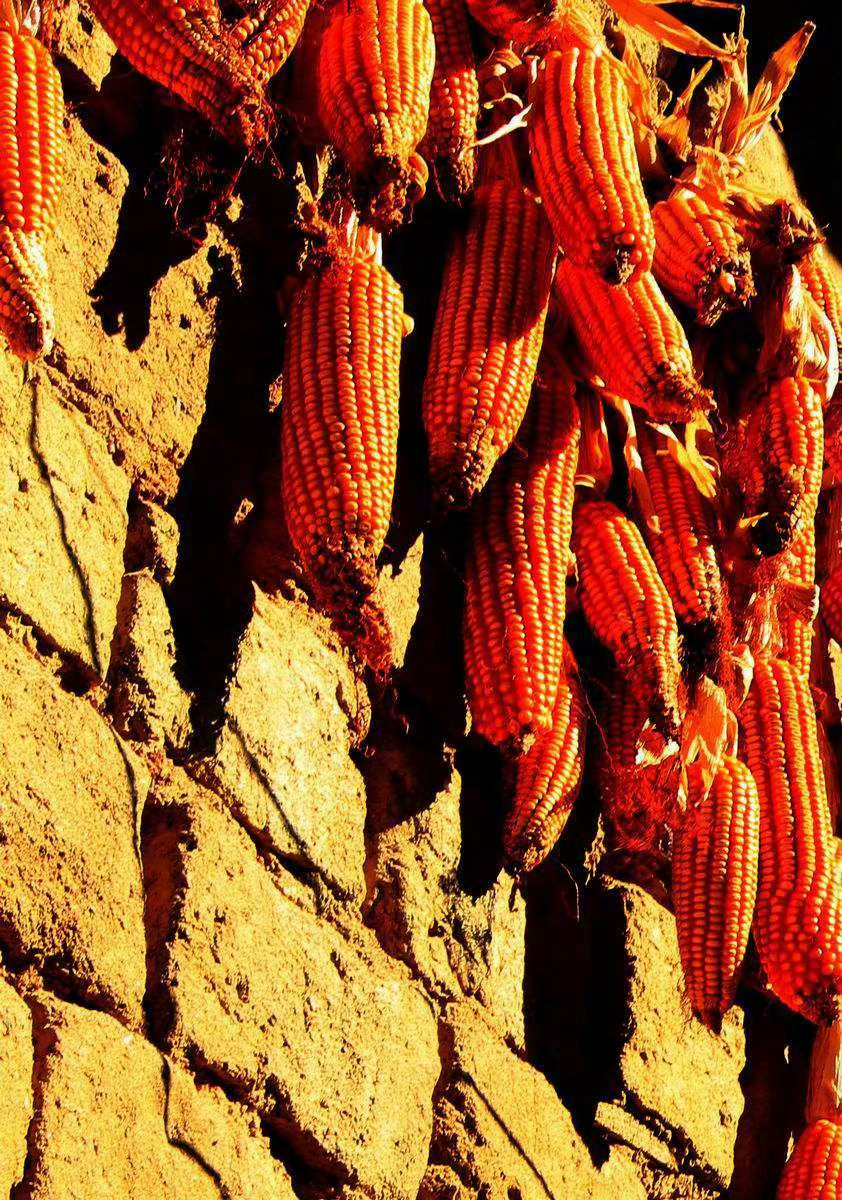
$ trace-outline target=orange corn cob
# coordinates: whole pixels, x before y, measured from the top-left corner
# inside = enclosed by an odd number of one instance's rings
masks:
[[[813,701],[808,681],[784,660],[761,658],[755,664],[753,684],[739,715],[745,732],[745,758],[757,784],[761,814],[759,886],[755,918],[755,936],[762,963],[775,994],[791,1008],[816,1021],[830,1019],[837,1008],[839,987],[842,982],[842,923],[840,909],[840,867],[831,825]]]
[[[828,407],[825,416],[825,445],[824,452],[826,462],[837,484],[842,484],[842,389],[838,388]]]
[[[776,1194],[776,1200],[836,1200],[842,1192],[842,1118],[815,1120],[804,1129],[786,1166]]]
[[[756,785],[748,768],[734,758],[726,755],[706,795],[702,769],[697,762],[688,767],[687,810],[676,831],[673,843],[673,895],[680,953],[688,994],[695,1014],[706,1025],[718,1033],[721,1016],[733,1003],[739,972],[746,951],[757,891],[759,846],[759,805]]]
[[[788,377],[771,381],[757,403],[748,425],[745,456],[741,460],[747,517],[760,517],[750,527],[751,537],[762,554],[769,556],[776,555],[788,546],[799,533],[814,521],[821,483],[823,460],[823,417],[821,396],[804,377]]]
[[[530,871],[545,859],[563,831],[582,781],[587,720],[584,698],[572,654],[565,642],[563,668],[559,676],[551,726],[539,736],[527,754],[518,761],[516,790],[513,808],[506,822],[503,835],[504,847],[508,861],[518,873]]]
[[[589,271],[562,259],[556,274],[557,293],[570,318],[581,349],[592,370],[601,377],[607,388],[660,421],[688,421],[700,410],[707,411],[713,404],[712,396],[696,381],[692,354],[683,329],[668,304],[651,273],[645,271],[634,283],[613,287],[605,284]]]
[[[811,593],[814,604],[816,563],[815,528],[811,522],[795,540],[786,555],[781,593],[777,603],[779,628],[781,643],[780,657],[791,663],[797,672],[809,679],[813,645],[814,617],[809,615],[809,604],[806,599]],[[788,599],[788,591],[804,593],[805,601],[801,603],[791,603]]]
[[[656,531],[649,526],[645,529],[646,539],[661,577],[670,595],[675,612],[690,638],[702,648],[707,648],[720,632],[724,616],[725,602],[717,552],[714,514],[688,471],[667,452],[664,437],[643,423],[638,432],[638,444],[647,485],[660,528]]]
[[[541,346],[556,253],[552,234],[539,202],[528,190],[502,180],[480,187],[471,201],[466,230],[457,232],[448,256],[435,321],[421,408],[429,446],[430,472],[436,503],[466,506],[485,483],[495,462],[511,443],[525,413]]]
[[[832,327],[840,354],[842,354],[842,284],[838,270],[830,264],[824,243],[813,247],[810,253],[803,258],[798,267],[803,284],[812,298],[826,315]]]
[[[301,33],[311,0],[239,0],[240,7],[246,8],[246,12],[234,25],[230,33],[232,40],[239,48],[244,60],[248,63],[256,79],[266,86],[286,62]]]
[[[829,633],[842,646],[842,566],[837,566],[825,580],[822,586],[820,596],[820,605],[822,617]]]
[[[24,359],[32,359],[49,350],[53,340],[54,318],[45,257],[45,243],[54,226],[64,155],[64,105],[60,78],[45,47],[0,12],[0,331],[6,337],[13,352]]]
[[[564,255],[577,266],[589,268],[611,283],[630,282],[652,267],[656,235],[641,181],[630,114],[630,101],[619,64],[601,43],[590,48],[571,38],[562,51],[549,53],[540,66],[532,95],[533,107],[529,124],[530,148],[536,180],[550,220]]]
[[[294,297],[287,328],[282,419],[283,495],[289,533],[318,603],[330,614],[340,634],[373,666],[385,667],[388,648],[383,619],[369,598],[377,580],[376,559],[383,546],[389,523],[396,467],[400,351],[404,307],[399,286],[386,270],[374,261],[346,255],[337,259],[308,278]]]
[[[528,415],[512,448],[496,467],[472,514],[472,536],[466,564],[466,595],[464,623],[466,686],[475,729],[494,744],[505,744],[519,754],[535,734],[550,727],[561,668],[574,487],[580,431],[573,378],[563,368],[535,387]]]
[[[221,134],[230,140],[249,144],[254,140],[262,98],[256,80],[230,38],[225,35],[217,3],[213,0],[182,0],[91,0],[92,9],[119,50],[137,70],[166,88],[208,119]]]
[[[428,163],[437,188],[443,200],[460,201],[473,189],[476,169],[476,142],[479,113],[479,88],[467,15],[463,0],[425,0],[425,6],[431,17],[436,53],[427,130],[419,150]]]
[[[677,299],[697,313],[700,324],[711,325],[727,310],[748,306],[754,294],[750,257],[737,231],[736,225],[728,209],[711,196],[687,187],[677,187],[667,199],[655,205],[652,214],[655,232],[653,271],[660,285]]]
[[[668,593],[636,525],[610,502],[592,501],[579,505],[574,512],[573,546],[576,557],[581,601],[585,617],[594,634],[608,647],[656,727],[669,735],[679,727],[679,637],[676,618]]]
[[[413,185],[418,186],[420,172],[424,179],[426,168],[415,152],[426,130],[435,58],[435,45],[431,18],[420,0],[350,0],[350,4],[337,4],[323,37],[319,59],[318,102],[320,119],[351,172],[356,208],[376,227],[385,231],[401,220]]]

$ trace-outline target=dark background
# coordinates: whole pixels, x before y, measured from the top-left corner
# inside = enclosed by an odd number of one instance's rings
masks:
[[[748,38],[750,84],[754,84],[770,55],[809,18],[817,25],[816,30],[780,109],[784,140],[802,197],[825,232],[836,255],[842,257],[842,0],[745,0],[745,31]],[[671,10],[696,28],[710,32],[717,40],[720,29],[736,29],[736,13],[680,5]]]

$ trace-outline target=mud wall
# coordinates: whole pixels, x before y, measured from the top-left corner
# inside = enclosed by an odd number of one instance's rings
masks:
[[[407,348],[399,495],[382,590],[401,646],[399,688],[371,704],[324,621],[312,612],[290,565],[279,517],[277,445],[283,329],[275,294],[279,263],[264,248],[284,225],[283,195],[266,176],[244,172],[238,196],[198,240],[178,230],[161,198],[160,158],[180,116],[124,64],[82,8],[72,6],[60,65],[70,106],[67,181],[51,258],[58,312],[57,344],[45,363],[27,371],[0,350],[0,1022],[0,1189],[18,1200],[117,1197],[525,1199],[544,1198],[771,1197],[802,1107],[810,1028],[749,987],[717,1037],[691,1020],[682,992],[673,917],[646,893],[593,871],[595,814],[586,797],[556,854],[518,891],[501,866],[502,787],[498,759],[466,736],[458,654],[460,530],[428,534],[420,522],[416,403],[440,253],[417,258],[407,237],[388,250],[419,324]],[[765,139],[753,168],[780,187],[788,178],[777,141]]]

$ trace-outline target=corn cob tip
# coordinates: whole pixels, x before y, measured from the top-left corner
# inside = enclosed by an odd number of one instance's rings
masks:
[[[389,233],[402,224],[411,210],[425,195],[428,176],[428,168],[423,158],[415,152],[407,165],[398,155],[375,155],[366,175],[355,177],[351,188],[355,206],[362,219],[378,232]]]
[[[522,877],[532,871],[543,862],[552,847],[545,844],[546,839],[540,828],[518,830],[511,814],[506,822],[503,833],[503,843],[506,868],[516,881],[520,881]]]
[[[671,363],[660,362],[653,365],[652,374],[653,393],[658,398],[652,402],[653,411],[658,412],[660,419],[680,422],[690,420],[700,413],[709,413],[715,406],[713,393],[699,384],[694,378]]]
[[[37,235],[23,230],[13,230],[0,224],[0,333],[4,334],[13,354],[26,361],[31,361],[49,352],[54,341],[54,314],[49,289],[46,261]]]
[[[648,269],[647,255],[640,242],[633,233],[627,232],[614,237],[613,253],[609,248],[597,265],[605,281],[612,285],[626,284],[634,280],[644,270]]]
[[[472,452],[465,449],[462,455],[443,464],[444,472],[436,472],[435,465],[431,463],[432,505],[434,514],[444,516],[451,511],[464,511],[468,510],[487,482],[498,456],[497,450],[490,444],[484,449],[478,449]]]
[[[394,664],[391,626],[374,593],[378,577],[375,563],[369,547],[359,539],[343,539],[343,545],[320,548],[311,567],[310,573],[316,602],[329,616],[333,627],[343,643],[360,663],[370,668],[376,678],[386,678]]]
[[[711,326],[726,312],[742,308],[748,308],[756,293],[751,268],[750,257],[747,252],[732,260],[724,261],[713,255],[697,290],[698,311],[697,318],[701,325]]]

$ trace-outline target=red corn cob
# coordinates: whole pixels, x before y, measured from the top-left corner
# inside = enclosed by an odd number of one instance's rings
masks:
[[[505,744],[519,754],[537,733],[550,727],[561,668],[574,487],[581,424],[574,399],[575,383],[561,364],[535,385],[529,412],[513,446],[495,469],[472,514],[472,538],[466,565],[466,595],[464,623],[466,686],[475,729],[494,744]]]
[[[571,321],[581,349],[591,368],[604,382],[607,388],[660,421],[688,421],[700,410],[706,411],[712,406],[713,398],[696,380],[691,350],[683,330],[650,272],[644,272],[634,283],[612,287],[600,280],[591,272],[562,259],[556,274],[557,293]]]
[[[350,5],[337,4],[323,37],[319,59],[318,104],[321,121],[351,171],[355,204],[361,215],[376,227],[385,231],[401,221],[413,185],[426,176],[423,161],[414,153],[426,130],[435,58],[435,43],[430,17],[420,0],[350,0]]]
[[[753,683],[739,716],[745,732],[745,758],[757,785],[760,807],[760,875],[754,929],[761,960],[774,993],[790,1007],[815,1021],[831,1020],[837,1008],[842,972],[842,925],[840,909],[840,865],[831,826],[812,695],[807,680],[784,660],[761,658],[756,662]]]
[[[563,668],[560,674],[550,728],[541,733],[527,754],[518,761],[516,790],[513,808],[506,822],[503,835],[504,848],[509,862],[518,873],[530,871],[545,859],[563,830],[581,784],[584,768],[584,754],[587,720],[584,698],[572,654],[565,642]]]
[[[471,202],[466,229],[457,233],[447,259],[434,328],[421,408],[429,444],[430,471],[436,502],[466,506],[485,483],[496,460],[508,448],[524,416],[538,361],[556,253],[551,231],[539,202],[528,190],[501,180],[479,188]]]
[[[697,762],[688,767],[687,810],[676,831],[673,843],[673,895],[680,952],[688,994],[695,1013],[704,1024],[718,1032],[721,1017],[733,1002],[739,971],[747,946],[757,890],[759,845],[759,806],[756,786],[750,771],[736,759],[726,755],[706,795],[702,767]]]
[[[820,1119],[808,1125],[799,1138],[794,1151],[786,1166],[776,1194],[776,1200],[837,1200],[842,1190],[842,1117],[834,1120]]]
[[[60,79],[46,48],[0,13],[0,328],[14,353],[26,360],[47,352],[53,341],[54,318],[44,253],[46,240],[54,225],[64,157],[64,106]]]
[[[419,148],[429,165],[437,188],[443,199],[454,202],[464,199],[473,188],[476,169],[476,142],[479,113],[479,88],[469,25],[464,0],[425,0],[425,6],[431,17],[436,53],[427,130]]]
[[[338,258],[306,280],[293,299],[287,330],[282,418],[283,494],[289,532],[318,602],[330,614],[340,634],[375,669],[388,666],[388,635],[384,630],[385,621],[370,598],[377,579],[376,563],[389,525],[396,466],[400,351],[404,307],[399,286],[377,262],[348,255]]]
[[[532,96],[533,108],[529,125],[530,147],[536,180],[551,223],[564,255],[574,264],[593,270],[610,283],[630,282],[652,268],[655,234],[638,167],[629,98],[619,62],[598,42],[592,49],[572,37],[560,52],[549,53],[540,66]]]
[[[825,417],[825,445],[824,449],[825,459],[834,479],[837,484],[842,484],[842,393],[838,388],[829,405]]]
[[[746,515],[760,517],[750,526],[751,537],[762,554],[769,556],[776,555],[788,546],[799,533],[814,521],[821,483],[823,460],[823,417],[821,396],[803,376],[772,380],[758,402],[748,424],[745,456],[742,462]]]
[[[675,612],[690,639],[706,649],[721,631],[725,611],[725,601],[716,547],[716,532],[713,512],[688,471],[667,452],[664,438],[643,423],[638,431],[638,444],[644,471],[659,529],[645,528],[646,539],[661,577],[670,595]]]
[[[135,68],[176,95],[207,118],[220,133],[231,141],[251,144],[257,135],[263,99],[257,80],[231,38],[224,30],[216,0],[107,0],[91,0],[92,9],[119,50]]]
[[[820,600],[821,614],[829,633],[842,646],[842,566],[837,566],[826,579],[821,587]]]
[[[836,338],[838,349],[842,354],[842,281],[840,281],[839,272],[830,262],[824,244],[817,244],[799,263],[799,270],[804,287],[828,318]]]
[[[809,679],[813,644],[816,560],[815,529],[814,524],[809,524],[795,540],[785,555],[784,576],[777,601],[778,621],[781,643],[780,657],[791,663],[797,672]],[[799,601],[799,592],[803,598]]]
[[[245,13],[232,28],[230,35],[235,44],[239,47],[244,60],[248,63],[256,79],[266,86],[286,62],[301,33],[311,0],[239,0],[239,6],[246,9]]]
[[[710,194],[685,187],[677,187],[667,199],[655,205],[652,214],[655,232],[653,271],[660,285],[672,295],[697,313],[700,324],[711,325],[727,310],[748,306],[754,294],[750,256],[740,237],[730,211]]]
[[[576,558],[582,607],[591,630],[613,652],[619,668],[658,729],[669,735],[679,727],[679,636],[675,614],[668,594],[636,525],[612,504],[602,501],[592,501],[576,506],[573,525],[573,546]]]

